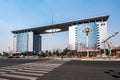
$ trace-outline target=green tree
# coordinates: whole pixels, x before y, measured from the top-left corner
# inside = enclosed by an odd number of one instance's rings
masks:
[[[63,48],[62,55],[66,55],[70,53],[70,50],[67,48],[65,48],[64,50]]]
[[[5,57],[9,56],[9,53],[8,53],[4,51],[3,52],[3,56]]]
[[[50,50],[48,53],[48,56],[52,56],[52,54]]]
[[[46,57],[47,55],[42,51],[41,50],[40,57]]]
[[[2,56],[2,53],[0,53],[0,56]]]

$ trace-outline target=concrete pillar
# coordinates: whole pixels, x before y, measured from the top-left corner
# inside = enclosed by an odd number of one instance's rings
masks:
[[[33,50],[33,32],[28,32],[28,51],[32,52]]]
[[[15,51],[16,53],[17,49],[17,34],[13,34],[13,51]]]

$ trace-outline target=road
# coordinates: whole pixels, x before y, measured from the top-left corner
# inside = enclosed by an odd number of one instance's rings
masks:
[[[0,59],[0,67],[4,67],[2,66],[6,67],[4,66],[10,66],[20,64],[34,62],[38,61],[49,60],[47,59],[30,59],[22,58],[24,59],[20,58],[8,58],[6,59]]]
[[[47,59],[3,59],[5,60],[0,60],[1,65],[0,70],[0,80],[120,80],[120,74],[116,74],[119,73],[120,73],[120,62],[118,61],[89,61],[71,60],[65,60]]]
[[[2,63],[0,69],[0,80],[35,80],[39,79],[39,77],[43,76],[51,71],[52,73],[52,71],[66,62],[68,61],[60,60],[48,59],[44,58],[46,59],[2,59],[1,58],[0,63]]]
[[[64,64],[55,70],[51,72],[50,72],[44,76],[40,77],[40,79],[38,80],[120,80],[120,66],[120,62],[118,61],[83,61],[77,60],[74,60],[70,61]],[[119,76],[119,78],[118,78],[115,76],[113,75],[115,75]],[[119,75],[115,73],[119,72]]]

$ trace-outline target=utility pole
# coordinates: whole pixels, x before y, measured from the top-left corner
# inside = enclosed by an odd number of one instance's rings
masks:
[[[107,41],[113,37],[114,37],[120,32],[113,32],[115,33],[102,42],[104,46],[104,55],[106,55],[106,51],[105,44]]]

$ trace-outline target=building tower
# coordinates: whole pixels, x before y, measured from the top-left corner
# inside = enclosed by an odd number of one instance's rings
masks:
[[[45,34],[60,32],[65,31],[69,31],[69,48],[72,50],[83,50],[87,48],[92,49],[99,49],[97,48],[103,49],[104,47],[103,43],[102,43],[107,37],[107,20],[109,16],[99,16],[101,17],[90,18],[82,20],[71,21],[69,22],[62,23],[49,25],[43,26],[32,28],[25,29],[12,31],[13,35],[13,49],[16,53],[16,51],[24,53],[22,52],[30,52],[35,53],[37,54],[41,52],[41,34]],[[90,31],[88,36],[87,37],[89,37],[89,40],[87,42],[89,43],[87,47],[86,44],[86,35],[83,31],[86,27],[88,27],[93,30],[91,31]]]
[[[89,42],[88,46],[89,44],[88,48],[90,49],[94,49],[98,48],[103,49],[104,47],[102,42],[107,38],[107,21],[102,19],[102,18],[99,20],[89,20],[86,22],[84,22],[77,24],[69,26],[69,48],[72,50],[83,50],[87,48],[86,43],[86,36],[84,32],[82,31],[87,27],[88,27],[92,29],[92,30],[89,34],[88,36],[89,38],[88,44]]]
[[[39,34],[35,34],[33,31],[30,31],[26,32],[20,32],[12,34],[14,35],[13,38],[14,36],[13,43],[13,51],[18,52],[22,52],[22,53],[26,52],[30,52],[38,54],[41,50],[41,36]]]

